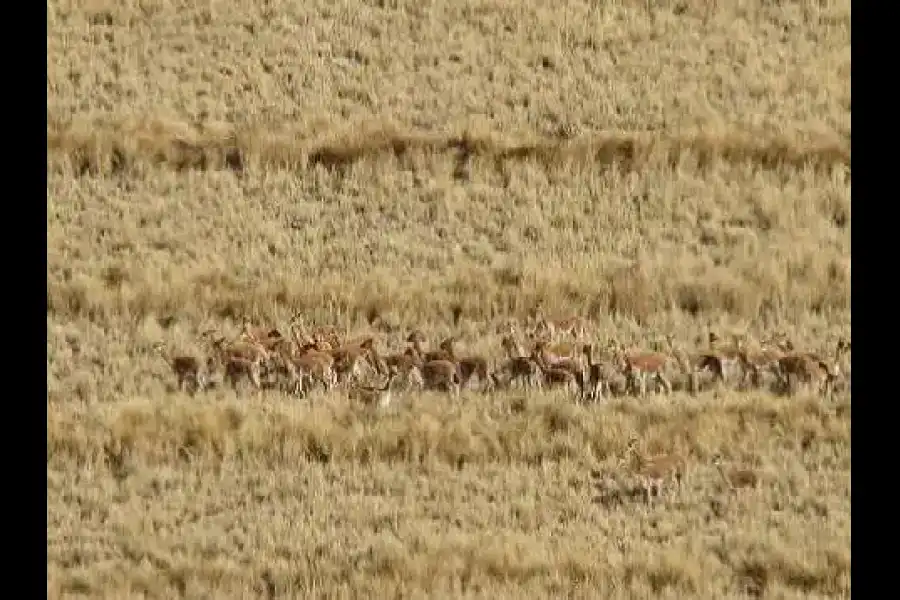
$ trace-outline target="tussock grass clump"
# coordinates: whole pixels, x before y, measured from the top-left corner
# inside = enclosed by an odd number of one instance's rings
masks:
[[[406,406],[375,414],[359,411],[348,400],[322,405],[283,400],[258,404],[232,398],[180,398],[164,405],[148,400],[101,406],[84,416],[83,409],[58,407],[48,423],[48,464],[61,466],[72,460],[83,466],[105,461],[103,453],[113,447],[153,464],[178,459],[248,461],[276,468],[304,462],[367,464],[374,462],[427,464],[542,463],[569,459],[587,465],[623,456],[630,435],[638,435],[649,445],[697,453],[700,460],[710,459],[710,440],[738,441],[741,437],[782,435],[790,427],[802,436],[836,443],[849,423],[835,417],[836,406],[824,406],[815,398],[756,396],[738,397],[724,404],[704,395],[693,401],[681,396],[676,403],[652,399],[636,408],[631,400],[617,400],[605,411],[561,402],[562,396],[534,401],[510,416],[503,405],[516,402],[515,395],[485,396],[468,394],[463,406],[449,405],[444,394],[428,393],[405,396]]]
[[[827,171],[850,169],[849,140],[805,140],[801,136],[786,134],[775,136],[761,132],[700,130],[676,135],[618,132],[591,134],[567,141],[534,134],[508,139],[496,134],[468,131],[446,134],[407,132],[392,124],[364,123],[345,132],[311,136],[302,127],[292,132],[290,123],[244,132],[224,125],[211,131],[201,125],[142,119],[121,121],[103,121],[58,123],[48,125],[48,157],[52,165],[74,174],[113,174],[147,165],[159,165],[178,170],[230,170],[240,173],[249,168],[268,170],[291,169],[313,170],[318,167],[345,172],[359,163],[367,163],[370,168],[452,162],[454,174],[471,173],[470,164],[477,164],[486,177],[498,177],[520,164],[540,169],[547,175],[568,174],[575,170],[617,167],[626,171],[675,166],[687,160],[700,169],[719,164],[746,165],[757,169],[787,171],[806,168]]]

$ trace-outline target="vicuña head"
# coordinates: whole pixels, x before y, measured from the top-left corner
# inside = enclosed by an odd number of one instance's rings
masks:
[[[421,343],[426,341],[426,337],[422,331],[418,329],[412,331],[406,339],[407,343]]]

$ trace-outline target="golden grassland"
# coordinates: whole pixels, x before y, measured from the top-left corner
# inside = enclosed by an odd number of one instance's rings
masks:
[[[191,398],[172,390],[172,375],[151,348],[157,340],[183,351],[197,351],[197,332],[210,325],[234,332],[242,319],[282,325],[299,310],[310,321],[362,332],[371,313],[380,316],[379,345],[396,347],[413,326],[435,341],[453,331],[466,348],[499,356],[498,325],[540,306],[550,315],[578,314],[593,321],[592,338],[650,346],[667,333],[689,348],[709,329],[757,337],[783,330],[802,348],[825,352],[850,331],[850,2],[540,2],[503,1],[237,2],[54,0],[48,4],[48,596],[53,597],[610,597],[848,597],[850,593],[850,395],[785,397],[725,390],[579,406],[558,393],[403,394],[383,415],[358,411],[341,392],[298,400],[275,393],[246,397],[222,389]],[[632,481],[618,463],[632,434],[648,452],[681,452],[689,461],[685,487],[650,505],[614,492]],[[729,493],[710,461],[714,454],[761,473],[760,489]],[[461,308],[462,322],[451,324],[452,306]]]

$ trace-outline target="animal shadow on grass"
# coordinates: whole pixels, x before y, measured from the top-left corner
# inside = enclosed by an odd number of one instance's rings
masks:
[[[642,486],[634,482],[623,482],[614,477],[594,470],[591,474],[596,492],[591,501],[608,509],[622,507],[627,503],[636,502],[645,504],[645,491]]]

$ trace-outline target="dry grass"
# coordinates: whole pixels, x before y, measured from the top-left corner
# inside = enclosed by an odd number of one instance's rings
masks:
[[[232,3],[147,0],[132,3],[52,0],[48,10],[48,595],[100,597],[559,597],[848,597],[850,592],[850,396],[780,398],[728,390],[581,407],[559,394],[404,395],[386,414],[358,411],[341,392],[297,401],[274,393],[247,399],[222,390],[192,398],[170,391],[171,375],[151,349],[157,340],[187,352],[207,324],[234,330],[240,319],[282,324],[299,309],[312,321],[360,332],[374,313],[391,345],[417,326],[435,340],[455,331],[467,350],[498,354],[497,324],[542,306],[549,315],[589,317],[598,343],[611,336],[646,346],[670,333],[689,348],[708,328],[761,335],[784,330],[802,348],[824,349],[850,330],[850,2],[682,2],[541,3],[503,1]],[[649,451],[679,451],[688,458],[686,488],[651,507],[627,495],[632,478],[615,467],[634,433]],[[762,474],[761,489],[727,492],[710,459],[716,453]],[[451,329],[452,306],[462,308],[462,323]]]

